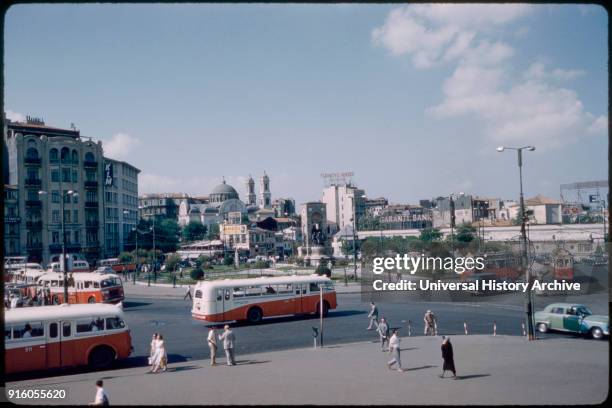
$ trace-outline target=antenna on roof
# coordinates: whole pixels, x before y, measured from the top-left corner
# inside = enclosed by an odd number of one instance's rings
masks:
[[[72,122],[71,121],[70,126],[71,129],[76,131],[77,129],[74,123]]]

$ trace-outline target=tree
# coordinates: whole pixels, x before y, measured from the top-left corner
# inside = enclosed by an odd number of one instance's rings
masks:
[[[234,262],[234,257],[229,255],[226,255],[223,260],[223,264],[227,266],[231,266]]]
[[[219,226],[218,224],[211,224],[208,230],[207,237],[210,240],[218,239],[220,231]]]
[[[202,269],[200,268],[194,268],[190,273],[190,275],[191,279],[196,280],[196,281],[201,279],[204,277],[204,273]]]
[[[421,241],[429,243],[435,241],[440,241],[442,237],[442,235],[439,229],[435,228],[426,228],[422,230],[421,231],[419,238]]]
[[[183,227],[182,232],[182,237],[184,241],[192,241],[201,240],[206,237],[207,229],[201,222],[192,221]]]
[[[172,254],[167,257],[165,262],[166,270],[169,271],[174,271],[178,265],[180,263],[181,259],[180,255],[176,254]]]
[[[475,237],[476,229],[469,224],[464,223],[458,226],[456,235],[455,240],[461,243],[467,244],[476,238]]]
[[[270,267],[270,261],[266,260],[259,260],[255,262],[254,267],[256,269],[266,269]]]
[[[133,254],[129,252],[123,252],[119,254],[118,258],[119,262],[124,263],[128,263],[133,261]]]

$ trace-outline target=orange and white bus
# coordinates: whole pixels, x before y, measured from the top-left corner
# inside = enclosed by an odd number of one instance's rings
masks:
[[[83,273],[68,273],[68,303],[117,303],[124,300],[124,292],[121,278],[115,274]],[[37,282],[39,288],[50,289],[51,302],[55,304],[64,303],[64,273],[48,272],[40,277]]]
[[[5,374],[20,372],[87,365],[96,369],[109,367],[115,360],[127,358],[132,351],[131,336],[125,321],[122,309],[115,305],[72,305],[65,304],[58,306],[44,306],[32,308],[22,308],[6,310],[4,323],[5,335]]]
[[[295,275],[280,277],[265,277],[249,279],[231,279],[198,282],[194,290],[192,313],[193,318],[210,322],[237,321],[246,320],[253,323],[259,322],[265,317],[319,313],[320,299],[320,287],[323,287],[323,314],[327,315],[328,311],[337,307],[336,293],[331,279],[320,275],[300,276]]]
[[[119,273],[128,272],[134,272],[136,269],[136,263],[128,263],[122,262],[117,258],[110,258],[108,259],[103,259],[98,261],[97,264],[98,267],[108,267],[112,268],[115,272]]]

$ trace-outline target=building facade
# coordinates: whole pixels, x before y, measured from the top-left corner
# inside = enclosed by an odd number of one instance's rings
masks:
[[[34,262],[46,264],[53,258],[57,258],[62,250],[62,224],[67,232],[64,237],[67,253],[78,254],[93,263],[104,253],[103,205],[103,153],[102,144],[83,137],[77,129],[64,129],[47,126],[42,120],[28,117],[26,123],[6,121],[4,137],[6,168],[8,172],[8,184],[16,187],[17,212],[20,218],[19,228],[19,247],[13,247]]]
[[[19,191],[17,186],[13,185],[4,185],[4,256],[22,256],[20,235],[21,219],[19,211]]]
[[[349,184],[333,184],[324,188],[323,193],[322,201],[326,206],[326,218],[328,222],[336,224],[338,229],[342,229],[347,225],[358,225],[359,218],[364,216],[366,207],[365,191]],[[355,214],[356,220],[352,220]]]
[[[106,257],[115,257],[123,251],[134,248],[135,242],[127,242],[132,230],[136,228],[138,221],[138,176],[140,170],[126,162],[108,158],[104,158],[104,212],[105,234],[105,247]]]

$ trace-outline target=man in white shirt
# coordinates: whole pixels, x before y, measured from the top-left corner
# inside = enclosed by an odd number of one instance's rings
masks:
[[[216,366],[216,356],[217,348],[216,331],[214,326],[211,326],[208,334],[207,341],[209,348],[210,352],[211,366]]]
[[[401,341],[399,337],[398,330],[394,329],[391,337],[389,341],[389,354],[392,355],[392,359],[387,362],[388,369],[392,369],[392,366],[396,364],[397,366],[397,371],[402,372],[404,371],[401,366],[400,351],[400,341]]]
[[[224,325],[224,332],[220,337],[219,335],[219,340],[223,341],[223,345],[226,355],[227,361],[227,365],[230,366],[237,365],[235,364],[234,347],[235,337],[232,330],[231,330],[229,325]]]
[[[96,386],[97,390],[96,392],[95,401],[89,404],[90,406],[95,405],[103,405],[108,406],[109,404],[108,396],[103,388],[103,382],[102,380],[98,380],[97,382],[96,380]]]

